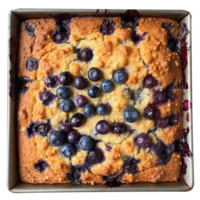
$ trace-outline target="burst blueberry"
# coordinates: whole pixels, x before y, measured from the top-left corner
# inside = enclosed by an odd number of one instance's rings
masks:
[[[69,85],[73,82],[73,78],[71,74],[72,73],[67,72],[63,72],[59,74],[58,77],[58,83],[63,86],[65,86]]]
[[[137,110],[138,109],[136,109],[133,107],[128,107],[124,110],[123,114],[124,120],[130,123],[132,123],[138,120],[139,118],[139,114]]]
[[[66,100],[62,100],[59,104],[59,107],[62,111],[67,113],[73,110],[74,106],[73,100],[72,102],[70,99],[64,99]]]
[[[113,122],[111,126],[111,129],[113,133],[117,133],[118,134],[122,133],[126,133],[127,129],[127,127],[124,123],[120,122]]]
[[[39,94],[39,99],[43,102],[41,103],[45,106],[50,106],[48,105],[52,104],[56,97],[51,91],[47,90],[45,91],[41,91]]]
[[[177,50],[177,40],[175,38],[171,37],[168,41],[167,48],[169,48],[172,52],[176,52]]]
[[[104,160],[104,156],[102,150],[100,149],[94,149],[96,150],[89,151],[86,159],[87,161],[88,162],[92,164],[95,164],[100,163]]]
[[[69,98],[70,94],[70,91],[68,87],[61,86],[59,87],[58,87],[56,91],[57,97],[61,98],[59,99],[64,99]]]
[[[100,90],[97,86],[93,85],[91,85],[88,90],[88,94],[91,98],[95,98],[98,97],[99,93],[100,95]]]
[[[34,167],[37,171],[38,172],[42,174],[42,172],[43,174],[45,170],[49,168],[50,168],[50,166],[45,160],[41,159],[39,160],[38,161],[38,162],[34,164]]]
[[[87,87],[88,83],[87,79],[82,76],[79,76],[75,78],[74,81],[74,87],[77,89],[82,90]]]
[[[69,158],[73,156],[76,152],[76,146],[74,144],[70,143],[65,143],[67,144],[63,144],[60,149],[60,152],[63,157]]]
[[[111,92],[114,88],[114,85],[112,81],[110,80],[105,79],[101,84],[101,90],[106,93],[107,93]]]
[[[74,99],[74,103],[77,108],[82,108],[87,104],[87,100],[85,96],[81,95],[77,95]]]
[[[103,116],[107,115],[110,111],[110,106],[107,104],[100,103],[99,105],[98,103],[97,109],[97,113]]]
[[[88,76],[90,80],[95,82],[96,81],[100,80],[101,76],[101,72],[98,68],[92,67],[88,72]]]
[[[87,117],[93,117],[95,114],[96,113],[96,109],[93,104],[89,103],[85,105],[83,111],[83,115]]]
[[[112,19],[113,18],[107,18],[106,20],[105,18],[100,27],[100,32],[104,35],[110,35],[114,32],[115,28],[114,29],[115,23]]]
[[[84,151],[89,151],[93,148],[94,144],[94,140],[88,136],[82,136],[79,141],[79,148],[83,150]]]
[[[115,82],[119,84],[121,84],[125,83],[128,78],[128,77],[127,73],[122,70],[118,70],[114,73],[113,77]]]
[[[57,82],[57,77],[52,74],[49,74],[46,79],[45,81],[45,85],[48,87],[54,88],[58,85]]]
[[[34,32],[36,27],[36,25],[32,23],[28,22],[26,22],[25,21],[24,26],[25,31],[27,31],[30,37],[31,36],[35,36]]]
[[[100,134],[107,134],[109,132],[110,128],[110,126],[108,122],[104,120],[100,120],[96,125],[95,130],[96,128],[96,131]]]
[[[39,60],[37,60],[37,59],[32,57],[28,57],[26,63],[26,69],[29,71],[37,70],[39,65]]]
[[[65,132],[59,131],[56,131],[52,132],[49,138],[49,143],[53,146],[57,147],[63,145],[65,142],[67,137],[67,133]]]

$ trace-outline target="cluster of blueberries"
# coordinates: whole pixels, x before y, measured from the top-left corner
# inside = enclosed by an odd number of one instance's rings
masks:
[[[60,151],[61,155],[65,157],[69,158],[75,154],[78,148],[84,151],[88,151],[92,150],[95,145],[95,141],[90,137],[85,135],[80,137],[79,133],[77,131],[72,129],[72,125],[68,122],[63,122],[60,127],[60,131],[53,131],[49,137],[49,141],[51,145],[57,147],[61,146]],[[150,140],[147,134],[143,133],[139,134],[135,137],[135,144],[140,148],[149,148],[151,145]],[[111,127],[113,132],[118,134],[123,132],[126,131],[126,125],[123,123],[118,122],[114,122]],[[95,157],[95,151],[92,154],[93,160]],[[99,124],[97,124],[96,129],[98,129]],[[106,125],[109,126],[109,125],[110,124]],[[101,127],[100,130],[101,132]]]
[[[58,131],[53,131],[50,136],[49,139],[50,144],[53,146],[57,147],[61,146],[60,151],[61,155],[68,158],[72,156],[76,153],[77,148],[79,148],[84,151],[89,151],[94,147],[94,143],[95,144],[93,139],[87,136],[84,136],[80,137],[79,133],[75,130],[72,129],[72,125],[68,122],[63,122],[60,127],[60,130]]]
[[[78,120],[73,120],[74,117],[92,117],[96,112],[101,115],[105,116],[106,115],[110,112],[110,106],[107,104],[100,103],[96,109],[93,104],[87,102],[87,101],[86,97],[82,95],[77,95],[74,99],[74,103],[72,100],[68,99],[70,96],[70,89],[64,86],[71,84],[73,82],[75,88],[79,90],[82,90],[87,87],[88,83],[87,79],[82,76],[79,76],[74,79],[74,83],[73,80],[72,75],[68,72],[64,72],[60,74],[59,74],[58,78],[59,82],[62,86],[58,87],[56,92],[58,98],[63,99],[59,104],[59,108],[64,112],[69,112],[73,110],[74,106],[78,107],[79,108],[83,108],[83,114],[84,116],[80,113],[75,114],[72,118],[72,123]],[[129,107],[125,109],[124,114],[124,118],[126,121],[131,123],[137,120],[139,116],[138,112],[135,108],[131,107]],[[113,77],[114,81],[118,84],[122,84],[126,81],[128,77],[127,73],[123,69],[119,69],[114,73]],[[101,72],[98,68],[92,67],[88,72],[88,76],[91,81],[95,82],[101,79]],[[114,88],[114,83],[110,80],[106,79],[102,81],[101,86],[101,91],[107,93],[111,92]],[[88,93],[87,91],[89,97],[94,98],[98,97],[100,93],[100,88],[94,85],[91,85],[88,90]],[[79,127],[79,125],[75,124],[74,123],[75,127]]]

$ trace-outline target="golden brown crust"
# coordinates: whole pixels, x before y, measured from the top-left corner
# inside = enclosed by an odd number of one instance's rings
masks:
[[[145,108],[148,104],[153,102],[153,91],[149,89],[143,89],[140,95],[141,99],[135,101],[135,108],[140,112],[140,119],[134,123],[126,123],[136,132],[118,135],[111,132],[105,135],[93,135],[94,125],[100,120],[106,120],[110,123],[117,121],[123,121],[123,112],[126,107],[133,104],[131,98],[123,92],[128,88],[135,91],[139,91],[143,86],[143,79],[147,74],[151,74],[159,81],[159,87],[155,89],[163,89],[174,81],[174,85],[177,86],[182,82],[181,62],[178,54],[170,51],[166,46],[169,38],[166,30],[162,28],[162,22],[169,22],[173,24],[173,37],[178,38],[178,23],[170,19],[150,18],[143,17],[138,22],[137,31],[140,35],[147,33],[145,39],[136,46],[131,40],[132,29],[121,29],[121,18],[113,18],[115,25],[115,30],[113,34],[109,35],[102,35],[99,30],[104,17],[85,17],[81,18],[72,18],[70,25],[70,34],[68,43],[62,44],[55,44],[52,40],[52,35],[56,28],[56,23],[54,19],[32,19],[27,21],[36,26],[34,33],[36,36],[30,36],[24,28],[25,22],[21,23],[19,43],[18,72],[19,76],[27,76],[34,80],[33,82],[28,84],[29,90],[25,94],[21,94],[19,98],[18,117],[19,154],[20,176],[22,181],[32,183],[66,183],[71,182],[66,180],[66,173],[71,172],[71,163],[75,166],[83,164],[88,153],[84,151],[79,151],[70,159],[62,157],[59,153],[59,147],[52,147],[48,141],[48,137],[44,138],[38,135],[28,139],[26,133],[26,129],[31,122],[40,121],[46,122],[50,119],[53,126],[54,130],[58,130],[61,123],[66,120],[69,120],[71,116],[77,112],[82,112],[83,108],[76,108],[69,114],[61,111],[58,107],[60,100],[56,97],[53,103],[48,106],[44,106],[39,98],[39,92],[47,89],[56,95],[56,88],[46,88],[44,81],[49,73],[56,75],[64,71],[69,71],[75,77],[79,75],[87,76],[88,69],[95,66],[101,69],[104,79],[111,79],[114,71],[123,66],[129,73],[129,77],[125,85],[115,85],[115,89],[110,93],[101,94],[99,98],[87,100],[96,106],[100,103],[109,103],[112,109],[109,115],[105,116],[96,115],[88,120],[77,130],[82,134],[89,135],[95,139],[100,141],[97,146],[104,151],[105,161],[92,166],[90,170],[82,173],[80,178],[84,184],[105,183],[103,177],[122,172],[124,163],[124,158],[129,157],[133,157],[141,161],[137,164],[139,172],[136,174],[124,174],[121,180],[125,183],[138,182],[152,182],[175,181],[178,179],[181,168],[181,158],[180,154],[174,153],[170,161],[165,165],[156,166],[159,157],[150,149],[139,149],[134,143],[135,136],[139,133],[145,133],[155,128],[155,123],[151,120],[145,119],[142,114]],[[179,121],[177,125],[163,129],[159,128],[153,133],[149,134],[152,143],[157,143],[160,138],[166,145],[170,144],[182,136],[182,89],[178,88],[173,90],[177,98],[173,101],[169,101],[159,107],[160,113],[160,117],[164,117],[174,114],[179,114]],[[77,60],[77,56],[74,52],[74,46],[79,49],[90,47],[93,51],[94,56],[90,63],[81,62]],[[39,59],[39,66],[38,70],[28,71],[25,67],[28,56]],[[33,165],[40,159],[47,161],[50,167],[42,173],[37,172]],[[71,86],[68,86],[73,93],[70,98],[74,98],[78,94],[87,95],[87,89],[82,90],[78,90]],[[95,83],[99,86],[102,80]],[[110,146],[111,150],[107,151],[107,146]],[[148,69],[145,65],[149,65]]]

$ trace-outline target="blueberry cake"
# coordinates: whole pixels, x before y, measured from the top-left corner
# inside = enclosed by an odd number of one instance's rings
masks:
[[[115,183],[154,182],[177,181],[181,171],[183,146],[182,135],[183,130],[182,109],[182,71],[180,55],[178,49],[179,25],[175,20],[161,18],[141,17],[133,18],[127,15],[120,17],[87,17],[30,19],[21,23],[19,36],[18,76],[21,81],[18,105],[18,132],[20,176],[22,181],[30,183],[69,183],[76,184]]]

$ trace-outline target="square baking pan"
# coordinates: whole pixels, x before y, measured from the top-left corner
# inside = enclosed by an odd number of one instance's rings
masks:
[[[104,185],[97,184],[93,186],[89,185],[59,184],[31,184],[22,182],[19,177],[17,134],[17,100],[12,98],[12,80],[16,78],[17,72],[17,45],[20,22],[27,19],[36,18],[46,18],[58,14],[63,14],[92,15],[96,13],[100,15],[115,14],[121,14],[127,11],[125,10],[97,10],[57,9],[17,9],[15,10],[11,10],[9,14],[8,39],[9,39],[8,58],[7,62],[8,64],[8,69],[7,74],[8,78],[7,113],[8,113],[7,117],[7,142],[8,146],[7,153],[8,158],[7,175],[7,184],[8,190],[15,193],[42,192],[114,192],[157,191],[188,191],[192,189],[194,185],[194,168],[193,157],[184,157],[184,160],[187,165],[187,171],[185,175],[181,175],[177,182],[149,183],[141,183],[123,184],[118,187],[108,187]],[[188,11],[180,10],[136,10],[143,16],[170,18],[179,22],[180,26],[186,25],[189,32],[186,39],[187,45],[187,65],[184,71],[188,88],[183,90],[184,95],[183,97],[184,101],[192,103],[192,73],[191,50],[191,15]],[[184,121],[183,128],[190,131],[187,137],[187,141],[190,149],[193,153],[192,120],[192,106],[188,110],[183,112],[183,117]]]

